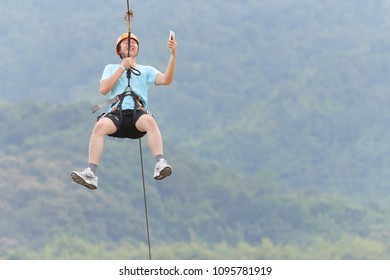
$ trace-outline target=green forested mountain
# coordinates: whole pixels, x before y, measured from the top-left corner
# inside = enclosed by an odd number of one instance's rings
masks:
[[[175,81],[170,87],[150,87],[150,107],[158,122],[164,138],[166,156],[174,169],[173,175],[160,183],[151,179],[154,164],[143,138],[144,161],[153,253],[159,259],[210,259],[214,258],[249,259],[383,259],[390,257],[388,207],[390,176],[388,110],[390,103],[388,80],[390,60],[389,17],[390,3],[384,0],[370,1],[315,2],[307,0],[168,1],[131,1],[134,14],[133,30],[141,40],[138,63],[153,65],[163,72],[170,54],[165,44],[170,30],[175,30],[178,43],[178,61]],[[98,259],[147,258],[146,235],[138,141],[107,139],[103,158],[99,168],[99,190],[92,192],[73,183],[70,178],[70,171],[84,168],[87,158],[88,139],[96,118],[88,109],[105,98],[98,93],[98,83],[105,64],[118,62],[114,49],[117,36],[127,30],[123,20],[126,1],[31,1],[1,1],[0,36],[1,65],[0,133],[0,259]]]

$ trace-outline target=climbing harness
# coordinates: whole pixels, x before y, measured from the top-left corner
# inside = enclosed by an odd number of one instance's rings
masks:
[[[112,111],[119,110],[120,114],[120,123],[123,119],[122,110],[122,104],[124,99],[129,96],[133,99],[134,105],[134,117],[137,110],[143,110],[150,114],[152,114],[144,109],[144,103],[140,97],[133,91],[130,84],[131,76],[133,74],[137,76],[141,76],[141,72],[137,69],[130,67],[126,71],[128,83],[126,88],[123,93],[120,94],[113,98],[107,100],[92,107],[91,110],[93,114],[100,109],[106,106],[111,105]],[[147,235],[147,239],[149,252],[149,259],[152,259],[151,253],[151,249],[149,227],[149,221],[147,207],[147,203],[145,182],[143,162],[142,147],[141,138],[139,138],[140,161],[141,165],[141,171],[144,197],[145,217]],[[133,20],[134,14],[132,10],[130,9],[129,0],[127,0],[127,8],[125,14],[124,20],[127,26],[127,35],[128,45],[127,56],[130,57],[130,40],[132,36],[131,31],[131,21]],[[104,114],[100,117],[102,117],[106,114]]]
[[[111,105],[111,107],[116,108],[115,104],[121,105],[123,101],[126,96],[130,96],[132,97],[136,107],[139,109],[143,109],[144,105],[142,99],[134,93],[130,88],[129,92],[126,87],[126,90],[122,93],[113,98],[104,101],[98,104],[94,105],[91,109],[92,113],[94,113],[104,107]]]

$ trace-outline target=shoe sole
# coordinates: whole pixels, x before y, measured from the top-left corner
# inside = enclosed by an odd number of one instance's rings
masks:
[[[172,168],[168,166],[165,167],[165,168],[160,171],[159,175],[154,177],[155,180],[161,180],[165,178],[166,177],[170,176],[172,172]]]
[[[85,179],[84,179],[76,173],[74,172],[71,173],[71,179],[72,177],[73,181],[87,188],[92,190],[96,190],[97,188],[97,187],[93,185],[86,182]]]

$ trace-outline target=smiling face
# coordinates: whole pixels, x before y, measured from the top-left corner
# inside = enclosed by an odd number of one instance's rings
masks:
[[[138,55],[139,47],[137,41],[131,38],[130,41],[130,57],[135,57]],[[121,41],[119,45],[119,50],[122,55],[122,58],[124,58],[128,56],[128,39],[125,39]]]

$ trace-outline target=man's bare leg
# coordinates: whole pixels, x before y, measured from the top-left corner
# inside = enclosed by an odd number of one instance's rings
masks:
[[[160,180],[172,174],[172,168],[167,163],[163,156],[163,143],[160,131],[153,117],[149,115],[145,114],[140,117],[136,123],[136,127],[139,131],[147,133],[147,137],[148,146],[156,160],[156,164],[154,174],[154,179]]]
[[[147,134],[147,143],[150,150],[154,157],[158,155],[163,155],[163,143],[161,134],[156,122],[152,116],[145,114],[138,119],[136,123],[136,127],[139,131],[148,133]]]
[[[102,154],[103,153],[104,143],[104,137],[107,135],[115,133],[117,129],[115,125],[111,119],[107,118],[101,118],[95,125],[90,138],[89,147],[89,158],[88,163],[92,163],[98,165]]]
[[[115,133],[117,129],[111,119],[105,118],[101,118],[95,125],[90,138],[89,149],[89,158],[88,167],[84,170],[80,172],[74,171],[71,174],[72,179],[77,183],[86,187],[93,190],[97,189],[98,183],[98,178],[96,175],[96,170],[102,154],[104,145],[104,139],[105,135],[111,134]]]

